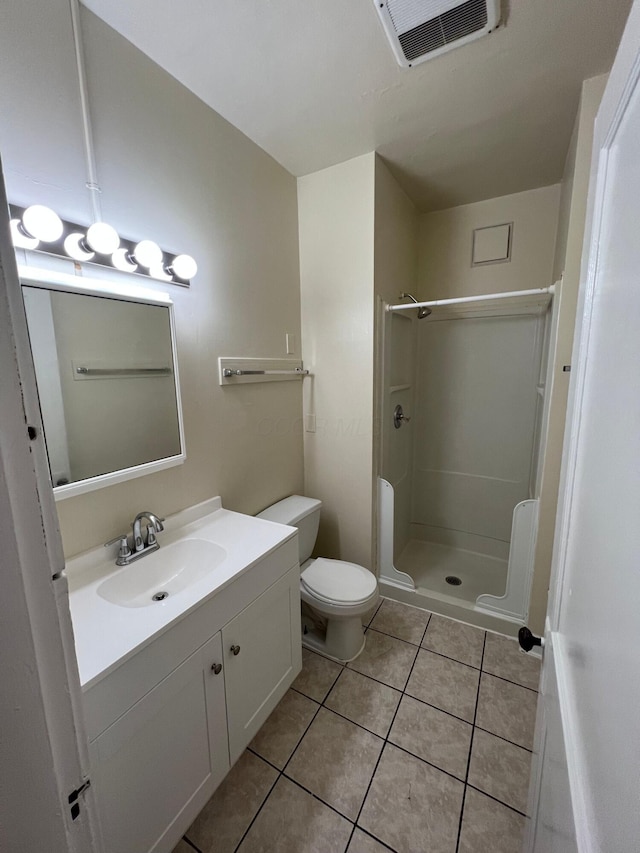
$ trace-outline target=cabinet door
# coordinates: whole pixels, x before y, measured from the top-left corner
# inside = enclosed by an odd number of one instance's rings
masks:
[[[169,853],[229,770],[229,762],[223,672],[216,673],[212,666],[222,663],[221,637],[218,633],[115,722],[91,744],[92,780],[96,790],[105,848],[110,853]]]
[[[235,762],[282,697],[301,669],[301,655],[299,569],[295,567],[261,595],[222,629],[225,664],[225,680],[231,764]]]

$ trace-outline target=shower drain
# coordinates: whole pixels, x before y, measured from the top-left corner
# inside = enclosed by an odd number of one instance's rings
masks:
[[[447,584],[454,586],[460,586],[462,583],[462,581],[459,577],[451,575],[452,576],[447,576],[445,579]]]
[[[156,593],[152,596],[152,600],[155,601],[162,601],[166,599],[169,595],[169,593],[165,591],[161,591]]]

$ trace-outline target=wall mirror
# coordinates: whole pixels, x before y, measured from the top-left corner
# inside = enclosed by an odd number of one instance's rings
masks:
[[[172,302],[168,296],[137,287],[50,273],[20,268],[20,276],[54,494],[58,500],[182,463],[185,453]]]

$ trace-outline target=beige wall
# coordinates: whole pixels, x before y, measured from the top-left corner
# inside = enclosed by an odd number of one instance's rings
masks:
[[[546,287],[552,283],[554,251],[560,192],[559,184],[551,186],[422,215],[420,223],[419,293],[423,300]],[[473,229],[514,222],[512,250],[511,262],[477,267],[471,267]]]
[[[302,309],[302,350],[305,364],[314,376],[305,382],[304,399],[305,425],[308,430],[310,417],[315,417],[315,432],[304,432],[305,493],[324,501],[317,547],[318,555],[354,561],[372,569],[372,532],[373,370],[374,262],[374,199],[375,155],[369,154],[298,180],[301,297]]]
[[[551,389],[547,444],[542,475],[539,521],[529,625],[534,632],[542,633],[545,619],[557,507],[557,502],[569,380],[569,374],[562,371],[562,367],[571,363],[574,327],[579,284],[593,139],[593,125],[607,79],[606,75],[585,81],[571,146],[568,155],[563,179],[554,273],[555,279],[564,274],[559,306],[558,338]]]
[[[137,511],[148,508],[163,516],[219,493],[227,507],[252,513],[302,487],[301,383],[275,383],[219,388],[216,361],[219,355],[271,357],[285,356],[285,332],[300,334],[300,319],[296,181],[271,158],[105,24],[83,9],[90,96],[104,217],[129,239],[151,238],[170,251],[190,252],[200,266],[190,290],[161,284],[153,285],[174,298],[188,461],[184,465],[58,503],[65,550],[70,555],[105,541],[125,529]],[[4,7],[0,38],[0,142],[10,200],[17,204],[44,202],[72,221],[89,223],[89,202],[83,163],[80,118],[68,0],[24,0]]]

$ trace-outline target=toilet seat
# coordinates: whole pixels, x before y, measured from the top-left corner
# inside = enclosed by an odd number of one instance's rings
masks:
[[[319,601],[335,606],[357,606],[365,603],[373,596],[377,596],[377,580],[373,574],[362,566],[352,563],[324,558],[316,558],[301,574],[301,585],[305,591]]]

